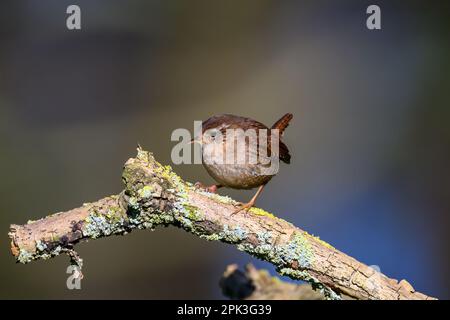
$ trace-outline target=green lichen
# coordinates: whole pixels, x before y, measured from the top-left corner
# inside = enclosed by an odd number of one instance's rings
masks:
[[[256,215],[261,216],[265,216],[273,219],[278,218],[271,213],[259,208],[253,207],[248,211]]]
[[[184,182],[168,165],[164,166],[157,162],[150,153],[146,152],[138,148],[138,159],[144,162],[146,166],[151,166],[153,175],[144,177],[141,181],[145,184],[136,194],[131,193],[133,197],[129,199],[130,206],[141,211],[140,215],[146,215],[150,217],[152,225],[164,223],[172,223],[176,220],[183,228],[191,232],[195,232],[195,223],[204,220],[204,216],[198,208],[189,204],[188,193],[193,187]],[[155,188],[148,188],[152,183],[153,179],[157,179],[156,184],[164,187],[165,197],[170,197],[172,204],[172,210],[168,212],[159,212],[153,208],[154,214],[148,214],[148,210],[138,209],[145,202],[145,198],[149,199],[155,196]],[[161,195],[157,195],[159,200]]]
[[[209,198],[217,202],[224,204],[232,205],[236,205],[239,203],[230,197],[209,192],[202,190],[197,190],[197,192],[208,197]]]
[[[191,205],[186,203],[182,203],[182,212],[184,216],[185,217],[194,222],[201,221],[204,219],[203,215],[202,215],[197,207]]]
[[[144,198],[150,198],[152,197],[152,193],[154,190],[153,186],[149,185],[147,185],[142,188],[138,190],[138,193],[139,197]]]
[[[182,193],[186,191],[186,185],[178,175],[172,170],[171,166],[168,165],[164,166],[159,163],[155,160],[151,160],[155,163],[155,166],[154,171],[159,178],[161,178],[166,181],[169,182],[170,186],[166,189],[172,189],[179,193]]]
[[[313,239],[318,242],[323,246],[330,249],[335,250],[336,250],[333,246],[321,239],[317,236],[312,235],[308,233],[305,231],[304,233],[306,237],[312,238]]]
[[[123,214],[123,209],[119,206],[109,206],[107,210],[105,214],[104,214],[110,223],[116,224],[119,223],[123,223],[124,219]]]

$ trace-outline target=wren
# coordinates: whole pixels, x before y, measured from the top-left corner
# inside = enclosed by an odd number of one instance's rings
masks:
[[[205,186],[199,182],[195,183],[196,188],[201,188],[214,193],[221,187],[226,187],[236,189],[248,189],[259,188],[255,194],[248,203],[239,203],[238,209],[231,214],[237,213],[243,210],[247,212],[252,208],[264,187],[278,171],[269,170],[274,161],[278,164],[280,160],[289,164],[291,156],[287,147],[280,139],[293,117],[291,113],[287,113],[270,128],[259,122],[250,118],[228,114],[216,115],[202,122],[202,135],[193,139],[193,143],[200,143],[202,147],[202,162],[209,175],[218,183],[211,186]],[[254,133],[253,138],[250,133]],[[237,161],[238,157],[242,161]]]

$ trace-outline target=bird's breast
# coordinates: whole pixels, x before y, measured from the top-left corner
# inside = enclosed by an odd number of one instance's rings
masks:
[[[208,163],[204,163],[205,168],[214,180],[227,187],[238,189],[251,189],[266,183],[271,179],[273,175],[268,175],[262,174],[261,167],[258,165],[240,164],[226,164]]]
[[[260,156],[257,150],[257,146],[249,146],[248,144],[243,148],[237,148],[231,152],[229,146],[228,147],[223,143],[211,143],[203,147],[203,164],[208,172],[218,183],[230,188],[241,189],[252,189],[268,182],[277,171],[279,166],[272,166],[279,162],[271,162],[269,158]]]

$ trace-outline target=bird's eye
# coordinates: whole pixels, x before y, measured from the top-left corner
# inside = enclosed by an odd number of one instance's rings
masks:
[[[209,131],[208,134],[211,139],[214,140],[218,134],[218,130],[214,129],[213,129]]]

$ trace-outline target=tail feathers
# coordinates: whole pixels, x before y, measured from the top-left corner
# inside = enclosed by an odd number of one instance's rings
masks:
[[[280,160],[281,160],[287,164],[290,164],[291,155],[290,155],[288,147],[282,142],[280,140],[279,147],[279,156]]]
[[[280,136],[282,135],[285,130],[288,126],[290,121],[292,120],[293,116],[291,113],[287,113],[276,122],[275,123],[272,127],[272,129],[278,129],[279,131]]]
[[[275,123],[272,127],[272,129],[278,129],[280,137],[288,126],[290,121],[292,120],[293,116],[291,113],[287,113],[276,122]],[[279,144],[279,158],[284,162],[288,164],[290,163],[291,156],[288,148],[280,139]]]

